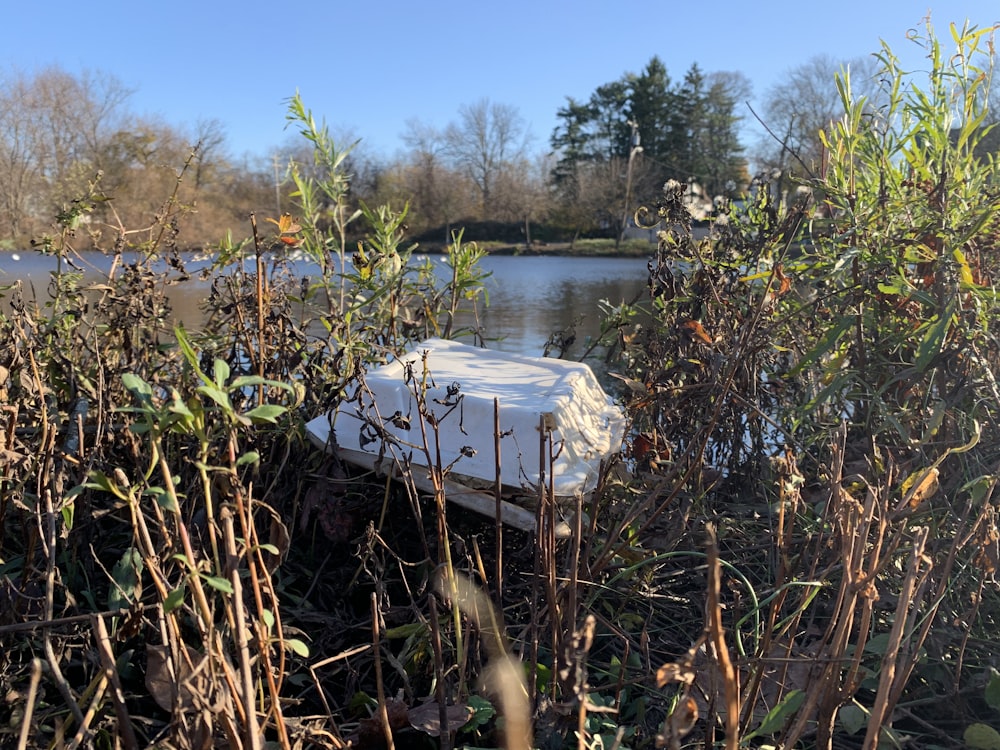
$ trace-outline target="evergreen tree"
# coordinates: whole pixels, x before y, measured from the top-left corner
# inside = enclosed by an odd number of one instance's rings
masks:
[[[733,192],[727,185],[742,186],[746,179],[746,166],[738,136],[737,102],[748,94],[748,85],[741,73],[704,74],[696,63],[689,68],[682,81],[673,83],[662,60],[655,55],[639,74],[627,73],[616,81],[597,87],[586,105],[571,98],[557,113],[559,121],[550,141],[557,155],[552,177],[558,199],[563,204],[580,200],[584,165],[591,195],[595,175],[602,174],[609,183],[603,191],[602,223],[621,225],[626,176],[631,176],[631,192],[637,202],[650,202],[668,179],[701,183],[708,195]],[[631,139],[635,133],[641,141],[641,153]]]

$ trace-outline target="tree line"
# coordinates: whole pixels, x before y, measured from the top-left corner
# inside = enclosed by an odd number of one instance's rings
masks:
[[[819,131],[837,117],[841,107],[833,76],[845,63],[821,56],[793,69],[764,97],[760,113],[748,108],[752,83],[739,72],[705,72],[693,63],[680,80],[672,80],[663,61],[654,56],[639,73],[628,73],[597,87],[586,101],[569,97],[557,111],[557,125],[545,149],[535,151],[525,123],[516,106],[484,99],[461,106],[453,123],[438,129],[416,119],[407,121],[401,138],[407,150],[390,159],[365,152],[363,141],[346,156],[354,203],[409,205],[408,222],[412,235],[447,241],[453,229],[472,224],[518,227],[525,242],[534,234],[559,240],[590,234],[616,237],[636,206],[653,201],[667,179],[700,186],[704,198],[734,197],[748,185],[751,159],[755,169],[777,170],[783,177],[809,176],[823,160]],[[234,158],[227,150],[223,125],[214,119],[183,126],[133,114],[127,106],[132,92],[110,73],[87,71],[77,75],[54,66],[30,73],[10,72],[0,78],[0,247],[21,248],[48,231],[54,217],[87,203],[80,211],[78,242],[109,237],[137,246],[168,198],[188,214],[176,238],[181,247],[204,247],[231,232],[245,235],[249,211],[268,216],[295,209],[288,164],[311,169],[307,143],[287,143],[266,156]],[[740,122],[750,115],[760,119],[769,134],[757,144],[741,142]],[[864,81],[875,61],[852,61],[853,80]]]

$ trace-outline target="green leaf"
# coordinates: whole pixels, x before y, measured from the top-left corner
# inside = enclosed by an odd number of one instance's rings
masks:
[[[231,381],[228,388],[229,391],[261,385],[266,385],[270,388],[276,388],[285,390],[290,392],[294,392],[294,388],[290,385],[282,382],[268,379],[255,375],[239,376]]]
[[[138,376],[132,373],[124,373],[121,377],[124,387],[141,403],[152,408],[152,388],[148,383]]]
[[[834,347],[842,335],[854,325],[854,319],[849,316],[842,316],[837,325],[831,327],[823,338],[811,351],[807,352],[799,362],[790,370],[787,377],[795,377],[803,370],[819,360],[825,353]]]
[[[176,501],[176,498],[161,487],[151,487],[146,489],[143,494],[154,498],[158,506],[172,513],[179,513],[179,508]]]
[[[249,418],[254,421],[261,421],[271,423],[276,423],[276,418],[287,411],[286,407],[280,405],[270,404],[263,404],[245,413],[244,416]]]
[[[472,717],[461,728],[462,731],[472,731],[485,724],[493,718],[496,714],[495,708],[491,702],[479,696],[473,695],[468,697],[467,705],[473,712]]]
[[[164,601],[163,606],[164,613],[170,613],[182,605],[184,601],[186,587],[182,584],[170,592]]]
[[[214,360],[213,368],[214,382],[220,388],[225,388],[225,385],[230,376],[231,371],[227,362],[219,357]]]
[[[983,723],[975,723],[966,728],[963,737],[965,744],[970,748],[977,750],[1000,750],[1000,732],[988,725]]]
[[[87,482],[82,485],[83,488],[99,490],[111,493],[124,500],[126,496],[113,480],[103,472],[98,470],[94,470],[89,473]]]
[[[971,480],[961,487],[959,491],[968,491],[970,495],[970,499],[975,506],[979,506],[987,495],[989,491],[994,485],[996,481],[995,477],[991,475],[982,475]]]
[[[226,578],[215,576],[210,576],[205,574],[201,574],[201,578],[212,588],[221,592],[229,594],[233,594],[234,592],[232,585]]]
[[[284,640],[284,646],[298,655],[304,658],[308,658],[310,653],[307,645],[302,640],[293,638]]]
[[[236,462],[236,467],[243,466],[249,464],[255,465],[259,463],[260,459],[259,453],[255,451],[249,451],[239,456]]]
[[[253,387],[268,383],[267,379],[256,375],[243,375],[235,378],[230,382],[229,387],[230,390]]]
[[[536,686],[540,693],[544,693],[547,689],[552,677],[552,671],[550,667],[542,663],[538,663],[536,669],[535,678],[536,676]],[[526,662],[524,666],[526,677],[530,677],[530,665]]]
[[[63,524],[67,532],[72,531],[75,511],[75,505],[72,503],[67,503],[62,506],[61,512]]]
[[[928,328],[917,350],[915,366],[919,372],[923,372],[934,358],[939,354],[943,347],[951,323],[954,310],[953,305],[949,305]]]
[[[805,697],[804,691],[796,689],[790,691],[777,705],[768,712],[757,729],[750,733],[745,739],[761,735],[769,735],[779,731],[785,723],[800,707]]]
[[[138,599],[141,588],[141,577],[144,567],[140,552],[134,547],[129,547],[112,569],[113,584],[109,588],[107,603],[108,609],[115,610],[126,608]]]
[[[175,390],[172,396],[172,401],[168,409],[170,412],[189,419],[193,419],[194,415],[187,405],[183,401],[178,393]]]
[[[937,400],[934,404],[930,419],[926,421],[920,440],[921,444],[927,445],[937,433],[943,423],[944,417],[948,410],[948,405],[946,401],[942,400]]]
[[[843,706],[838,713],[838,720],[844,729],[849,734],[854,735],[867,726],[868,718],[868,714],[858,705],[851,704]]]
[[[864,647],[865,652],[882,656],[888,647],[891,634],[883,632],[869,638]]]
[[[216,403],[226,411],[231,413],[233,409],[231,402],[227,393],[214,385],[206,384],[195,388],[196,392],[206,396]]]
[[[92,489],[97,489],[110,492],[114,492],[114,486],[109,477],[102,471],[96,470],[91,472],[88,478],[89,480],[82,486]]]
[[[984,697],[987,704],[992,708],[996,710],[1000,710],[1000,673],[995,670],[991,670],[991,677],[984,691]]]
[[[187,362],[197,374],[200,380],[205,383],[210,383],[210,380],[200,367],[198,355],[193,346],[183,326],[177,326],[174,330],[176,340]]]
[[[261,613],[261,619],[264,623],[268,630],[273,629],[275,622],[275,618],[272,612],[268,609],[264,609]]]
[[[395,639],[406,638],[415,635],[425,634],[427,631],[427,625],[420,622],[413,622],[386,629],[384,636],[385,639]]]

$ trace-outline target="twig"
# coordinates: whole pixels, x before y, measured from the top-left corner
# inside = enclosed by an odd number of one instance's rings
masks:
[[[260,749],[260,731],[257,725],[257,717],[254,701],[255,694],[247,631],[242,585],[238,563],[232,510],[224,504],[219,515],[222,522],[230,584],[233,588],[233,594],[231,598],[232,608],[235,620],[235,635],[240,670],[242,694],[246,725],[246,736],[247,746],[253,750]]]
[[[721,615],[720,593],[721,587],[721,568],[719,560],[717,538],[714,523],[706,523],[708,562],[708,574],[707,629],[723,679],[727,713],[726,726],[726,750],[739,750],[739,682],[726,645]]]
[[[503,604],[503,535],[502,512],[503,508],[501,486],[501,436],[499,412],[499,399],[494,398],[494,422],[493,426],[494,434],[495,473],[494,490],[496,506],[495,517],[495,586],[494,593],[496,606],[502,610]]]
[[[91,743],[87,741],[90,732],[89,727],[101,705],[109,682],[107,675],[102,673],[96,683],[93,695],[84,718],[84,722],[79,726],[76,733],[70,742],[66,746],[66,750],[75,750],[81,746],[86,741],[89,746]]]
[[[95,633],[97,649],[101,664],[107,678],[112,686],[112,696],[118,721],[119,734],[124,747],[127,750],[139,747],[125,702],[124,692],[116,666],[108,632],[102,616],[95,614],[90,615]]]
[[[435,697],[439,706],[439,720],[441,725],[440,736],[440,742],[441,750],[450,750],[451,744],[451,734],[448,719],[444,681],[444,670],[442,649],[436,597],[429,595],[428,602],[435,675]]]
[[[905,635],[904,630],[907,621],[906,610],[911,606],[913,594],[919,580],[927,575],[928,570],[921,571],[921,565],[925,562],[924,548],[929,535],[929,527],[919,527],[914,530],[914,536],[909,565],[899,596],[890,636],[882,658],[879,684],[874,705],[872,707],[863,747],[867,750],[876,748],[884,722],[892,708],[890,698],[897,667],[896,660]]]
[[[28,739],[31,729],[32,720],[42,671],[42,662],[39,658],[32,659],[32,670],[26,702],[24,714],[21,721],[21,728],[17,750],[26,750]]]
[[[372,591],[371,598],[372,625],[374,656],[374,663],[379,717],[383,728],[388,750],[394,750],[394,743],[388,714],[381,668],[380,641],[380,622],[377,599],[377,594]],[[442,727],[442,732],[447,726]]]
[[[264,309],[266,288],[264,275],[263,251],[256,221],[256,215],[251,211],[250,220],[253,232],[256,260],[256,301],[257,323],[257,375],[263,379],[265,372],[265,362],[267,358],[264,319]],[[257,388],[258,400],[258,405],[263,405],[265,398],[265,386],[262,382]]]
[[[553,700],[557,698],[558,680],[554,678],[560,670],[563,649],[562,626],[559,615],[559,604],[556,583],[556,538],[555,534],[556,516],[556,504],[554,488],[554,464],[555,460],[552,433],[550,429],[543,432],[543,444],[546,449],[542,454],[548,470],[547,475],[539,474],[540,485],[544,475],[548,480],[541,497],[545,521],[539,532],[539,536],[544,538],[546,587],[546,595],[549,611],[553,678],[550,682],[550,693]]]
[[[113,610],[107,610],[100,612],[67,616],[56,618],[16,623],[0,626],[0,635],[12,632],[28,631],[46,627],[53,627],[80,622],[88,621],[93,617],[123,617],[130,614],[131,610],[127,608]]]
[[[262,589],[266,588],[271,602],[278,602],[262,554],[262,550],[252,515],[253,492],[251,487],[245,496],[236,474],[236,449],[235,436],[231,435],[229,443],[229,458],[233,473],[233,496],[236,513],[240,521],[243,538],[247,540],[248,548],[246,561],[250,584],[259,618],[265,610]],[[290,746],[287,728],[281,707],[280,692],[280,683],[285,673],[285,663],[284,636],[280,608],[275,604],[272,609],[276,639],[283,646],[279,649],[277,667],[272,666],[268,640],[258,623],[258,650],[263,663],[263,671],[271,697],[270,711],[274,718],[281,746],[287,750]]]
[[[46,519],[46,550],[47,562],[45,608],[45,619],[50,622],[53,618],[55,573],[56,524],[50,489],[44,490]],[[67,681],[62,673],[52,645],[50,628],[46,626],[43,630],[43,647],[52,678],[77,723],[80,727],[84,726],[85,717],[74,697]]]

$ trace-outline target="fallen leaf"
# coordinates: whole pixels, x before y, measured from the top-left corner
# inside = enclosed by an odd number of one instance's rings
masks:
[[[441,733],[440,712],[440,704],[435,701],[431,701],[409,710],[408,715],[410,726],[432,737],[439,737]],[[453,705],[446,708],[448,727],[449,732],[456,731],[466,724],[474,715],[473,709],[466,705]]]
[[[974,723],[967,727],[964,733],[963,738],[967,747],[977,750],[1000,750],[1000,732],[988,725],[983,723]]]

